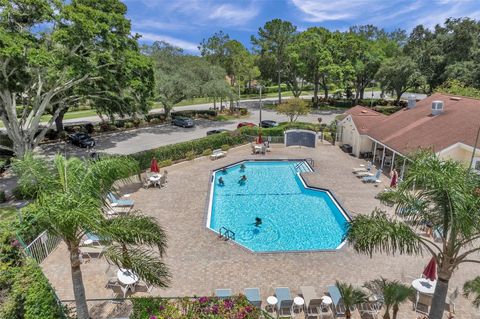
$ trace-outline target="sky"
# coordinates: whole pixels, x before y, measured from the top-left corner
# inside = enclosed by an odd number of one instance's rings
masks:
[[[124,0],[128,8],[127,16],[132,20],[132,32],[142,34],[141,42],[148,43],[161,40],[184,49],[187,53],[198,54],[198,46],[201,41],[221,30],[232,38],[241,41],[246,47],[251,48],[250,39],[267,21],[278,18],[292,22],[299,32],[313,26],[319,26],[334,30],[346,30],[353,25],[373,24],[389,31],[400,28],[410,31],[414,26],[421,24],[430,28],[450,17],[468,17],[480,19],[480,0]]]

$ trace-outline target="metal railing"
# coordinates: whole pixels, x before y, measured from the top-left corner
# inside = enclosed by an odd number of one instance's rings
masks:
[[[61,237],[49,235],[47,231],[45,230],[27,246],[25,247],[25,251],[27,255],[31,257],[37,261],[40,265],[48,256],[52,251],[56,249],[58,245],[61,241]]]
[[[235,240],[235,233],[231,230],[227,228],[222,226],[219,230],[219,235],[221,238],[225,238],[227,240]]]

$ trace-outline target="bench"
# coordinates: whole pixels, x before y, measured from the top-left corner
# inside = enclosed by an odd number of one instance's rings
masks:
[[[215,160],[219,158],[224,157],[227,155],[227,152],[220,149],[217,149],[213,151],[210,157],[212,159],[210,160]]]

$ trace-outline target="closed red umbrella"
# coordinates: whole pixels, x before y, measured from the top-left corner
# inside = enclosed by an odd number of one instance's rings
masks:
[[[434,257],[432,257],[432,258],[428,264],[427,265],[423,272],[423,274],[425,278],[430,280],[431,281],[435,281],[436,279],[436,262]]]
[[[262,136],[261,132],[259,130],[258,139],[257,137],[257,142],[258,144],[262,144],[263,143]]]
[[[159,173],[160,170],[158,164],[157,160],[154,157],[151,162],[151,164],[150,168],[151,172]]]

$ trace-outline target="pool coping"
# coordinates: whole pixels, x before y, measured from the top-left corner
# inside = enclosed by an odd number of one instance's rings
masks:
[[[288,162],[303,161],[309,168],[312,174],[315,170],[308,162],[306,158],[292,159],[260,159],[245,159],[228,164],[212,170],[210,170],[210,178],[208,182],[208,193],[207,191],[204,219],[204,226],[206,230],[211,232],[218,236],[219,232],[209,227],[213,202],[213,195],[214,179],[213,177],[216,172],[224,168],[232,167],[244,162]],[[300,250],[259,251],[255,251],[233,240],[228,241],[250,253],[257,254],[272,254],[295,253],[304,253],[327,252],[336,252],[342,248],[346,243],[346,239],[343,239],[339,246],[333,249],[322,249]],[[347,210],[336,197],[333,192],[326,188],[319,187],[308,185],[300,172],[298,172],[297,175],[305,188],[308,189],[325,192],[332,200],[335,205],[342,214],[348,223],[352,222],[352,218]]]

